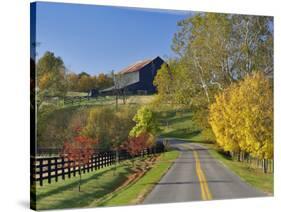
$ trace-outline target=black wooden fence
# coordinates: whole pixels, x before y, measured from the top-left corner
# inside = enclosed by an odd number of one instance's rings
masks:
[[[64,100],[64,104],[72,104],[81,103],[85,101],[88,101],[93,97],[89,96],[75,96],[73,97],[66,97],[62,100]]]
[[[110,166],[116,163],[116,151],[107,151],[109,152],[104,152],[93,154],[88,163],[83,165],[79,167],[79,164],[76,164],[75,162],[59,156],[50,157],[37,157],[31,156],[31,181],[34,185],[37,181],[42,186],[44,181],[46,181],[50,184],[52,181],[52,179],[57,182],[60,177],[63,181],[66,178],[71,178],[71,177],[81,173],[82,174],[87,172],[91,172],[95,170],[98,170],[105,167]],[[164,145],[158,145],[152,148],[144,149],[140,154],[135,156],[135,157],[143,155],[147,155],[164,152]],[[133,159],[132,158],[129,153],[125,151],[118,151],[118,160],[121,161],[129,159]]]

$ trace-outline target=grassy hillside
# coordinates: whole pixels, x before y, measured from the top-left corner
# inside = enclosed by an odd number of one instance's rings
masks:
[[[187,110],[183,110],[179,111],[175,110],[164,110],[166,111],[157,112],[157,119],[160,126],[160,136],[163,137],[170,138],[168,137],[173,137],[183,139],[190,139],[194,137],[199,135],[201,131],[198,127],[195,126],[192,120],[192,116],[193,114],[191,111]]]

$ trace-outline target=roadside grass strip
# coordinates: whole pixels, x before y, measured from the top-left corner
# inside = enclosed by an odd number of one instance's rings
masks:
[[[161,179],[171,166],[176,158],[178,157],[180,153],[174,150],[161,154],[156,162],[149,171],[148,171],[139,179],[137,181],[130,184],[128,186],[112,195],[112,198],[99,204],[101,206],[108,206],[127,205],[138,204],[142,202],[147,195]]]

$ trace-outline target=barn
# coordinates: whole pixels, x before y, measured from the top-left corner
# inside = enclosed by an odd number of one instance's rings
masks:
[[[115,77],[114,82],[114,86],[100,91],[101,94],[113,94],[117,90],[124,92],[128,94],[151,94],[156,92],[156,88],[153,84],[153,82],[158,70],[160,69],[162,64],[166,62],[158,56],[157,58],[139,61],[129,66],[118,72],[118,73]]]

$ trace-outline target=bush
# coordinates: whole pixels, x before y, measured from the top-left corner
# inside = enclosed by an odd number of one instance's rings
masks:
[[[95,108],[90,111],[86,126],[83,131],[84,134],[94,139],[99,140],[99,146],[100,150],[118,149],[122,144],[122,143],[126,141],[129,135],[130,130],[133,128],[134,124],[133,120],[134,111],[129,108],[120,109],[116,112],[114,109],[108,108]]]

